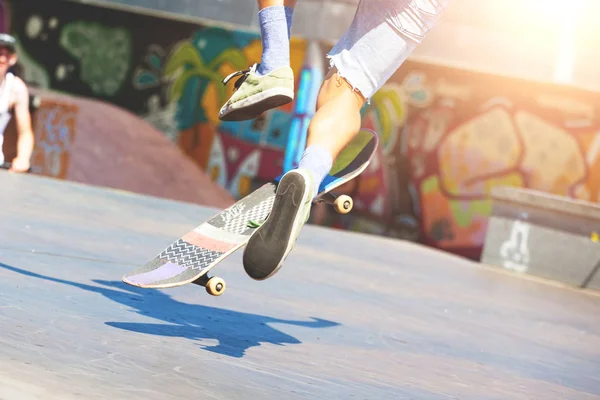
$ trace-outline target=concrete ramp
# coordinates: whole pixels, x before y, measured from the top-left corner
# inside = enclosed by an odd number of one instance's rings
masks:
[[[151,400],[190,399],[600,399],[600,298],[591,292],[579,291],[509,274],[409,243],[307,225],[282,271],[270,280],[256,283],[244,274],[239,250],[213,272],[226,279],[228,287],[224,295],[215,299],[195,285],[161,291],[136,289],[120,282],[122,274],[153,257],[172,241],[214,213],[215,209],[35,176],[0,173],[0,230],[0,396],[1,400],[138,399]]]

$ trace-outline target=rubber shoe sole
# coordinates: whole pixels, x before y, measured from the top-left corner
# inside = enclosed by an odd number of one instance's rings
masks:
[[[219,119],[223,121],[241,121],[255,119],[268,110],[276,108],[287,104],[293,101],[294,97],[294,91],[283,88],[273,88],[236,102],[231,108],[225,110],[219,115]]]
[[[274,275],[281,267],[285,258],[296,241],[298,231],[306,221],[306,213],[305,204],[310,201],[311,190],[308,177],[302,171],[291,171],[283,176],[277,188],[275,200],[268,218],[250,238],[243,255],[243,263],[246,273],[255,280],[264,280]]]

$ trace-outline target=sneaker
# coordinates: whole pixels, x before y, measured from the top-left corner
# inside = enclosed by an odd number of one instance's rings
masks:
[[[232,96],[226,104],[220,109],[219,118],[223,121],[237,121],[248,120],[256,118],[266,111],[289,103],[294,100],[294,77],[293,70],[288,66],[279,68],[265,75],[258,75],[256,72],[257,64],[254,64],[250,69],[233,73],[223,80],[224,86],[233,78],[237,76],[242,75],[235,83],[235,90]]]
[[[290,171],[283,175],[277,187],[276,196],[269,216],[257,229],[252,235],[246,246],[243,256],[244,269],[249,276],[256,280],[264,280],[275,274],[280,268],[295,243],[303,225],[309,220],[314,188],[312,175],[307,171],[300,169]]]

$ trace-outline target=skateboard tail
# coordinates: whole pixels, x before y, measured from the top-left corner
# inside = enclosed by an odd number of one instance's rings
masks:
[[[181,263],[173,262],[157,257],[146,265],[149,269],[144,272],[126,274],[122,279],[125,283],[142,288],[159,289],[171,288],[194,282],[210,271],[210,269],[234,252],[247,243],[244,242],[232,247],[227,252],[221,252],[201,269],[196,269],[192,266]],[[162,263],[159,267],[154,266],[158,263]]]
[[[255,230],[250,221],[262,221],[266,219],[274,201],[276,185],[272,183],[267,183],[257,190],[211,218],[183,236],[164,250],[151,261],[139,268],[125,275],[122,279],[125,283],[144,288],[170,288],[193,282],[200,278],[216,265],[229,255],[247,243],[250,236]]]

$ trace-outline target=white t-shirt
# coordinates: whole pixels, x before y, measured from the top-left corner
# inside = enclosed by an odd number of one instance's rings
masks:
[[[15,77],[12,73],[8,72],[6,76],[3,83],[0,87],[0,164],[5,163],[5,158],[2,150],[4,138],[4,133],[6,128],[12,117],[12,111],[10,108],[12,97],[13,88]]]

